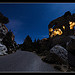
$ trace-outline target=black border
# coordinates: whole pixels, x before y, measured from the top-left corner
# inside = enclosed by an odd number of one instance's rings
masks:
[[[42,3],[40,2],[45,3],[75,3],[75,0],[9,0],[11,1],[7,0],[0,0],[0,3]]]

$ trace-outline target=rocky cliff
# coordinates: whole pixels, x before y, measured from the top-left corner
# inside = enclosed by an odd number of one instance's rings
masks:
[[[52,32],[50,28],[52,28],[53,30],[57,28],[59,28],[61,30],[63,35],[71,35],[74,34],[74,26],[75,26],[75,24],[73,24],[73,22],[75,22],[75,14],[71,14],[71,12],[70,11],[68,11],[63,16],[59,17],[58,18],[52,21],[49,23],[48,28],[49,28],[49,36],[51,36],[52,33],[53,33],[53,31]],[[59,33],[56,33],[59,34]],[[71,24],[72,23],[72,24]]]

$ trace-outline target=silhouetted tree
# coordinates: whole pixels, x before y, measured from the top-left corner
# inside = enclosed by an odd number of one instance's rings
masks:
[[[32,40],[30,36],[29,35],[25,38],[22,48],[22,50],[28,51],[32,51]]]
[[[33,49],[36,50],[36,45],[37,47],[36,42],[36,38],[33,43]]]
[[[36,42],[36,53],[40,53],[40,46],[41,44],[39,38]]]

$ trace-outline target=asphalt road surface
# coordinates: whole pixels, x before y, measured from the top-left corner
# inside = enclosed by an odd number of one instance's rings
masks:
[[[0,56],[0,72],[56,72],[56,71],[53,67],[53,66],[42,61],[41,58],[34,53],[25,51],[22,51],[18,50],[18,51],[12,54],[7,55],[3,56]]]

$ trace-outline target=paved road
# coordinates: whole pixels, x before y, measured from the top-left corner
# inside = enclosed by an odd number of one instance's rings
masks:
[[[23,51],[18,50],[20,51],[15,52],[15,53],[4,56],[0,56],[0,72],[55,72],[56,71],[53,67],[53,66],[42,61],[39,56],[38,57],[35,53]]]

